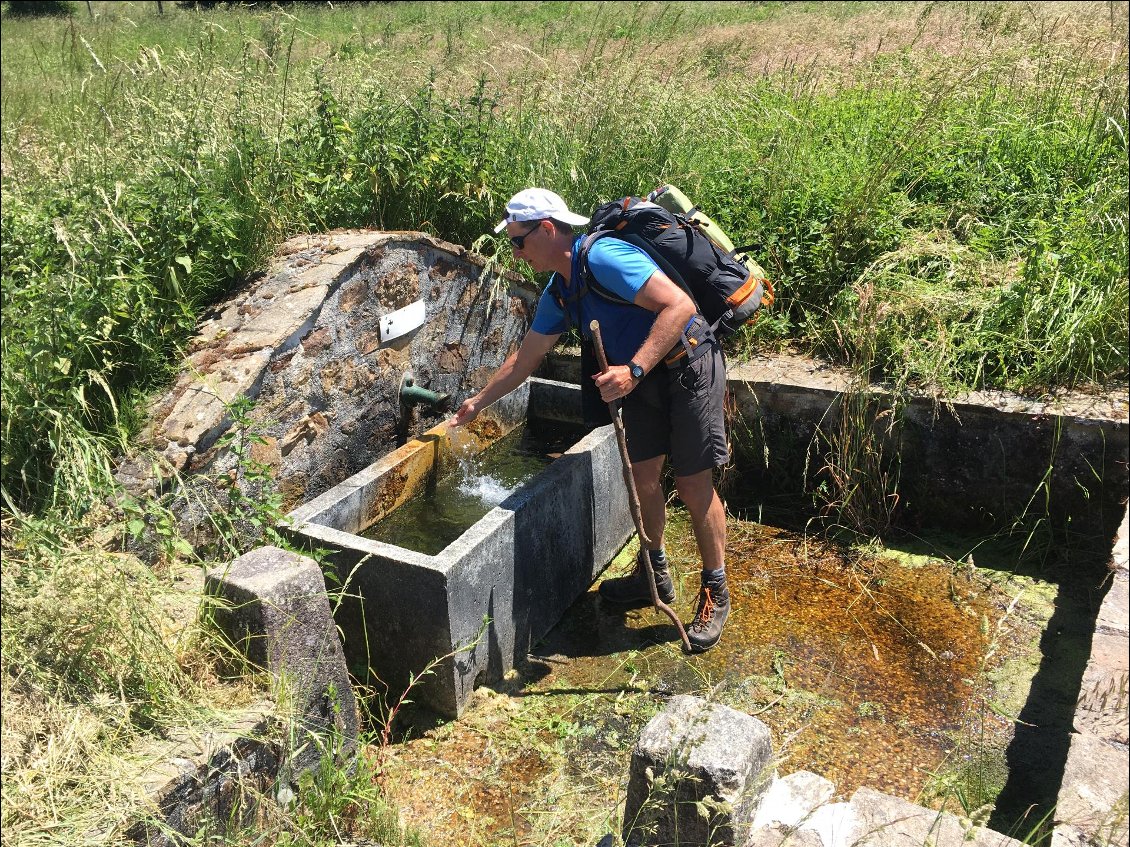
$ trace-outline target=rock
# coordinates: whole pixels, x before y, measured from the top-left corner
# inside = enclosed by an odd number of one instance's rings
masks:
[[[228,601],[215,609],[215,621],[251,662],[272,672],[284,700],[292,706],[294,725],[284,767],[284,777],[296,782],[298,774],[317,766],[326,754],[339,761],[351,758],[358,742],[359,716],[338,634],[331,612],[320,567],[311,559],[268,545],[241,556],[224,568],[213,569],[207,574],[206,592]]]
[[[163,741],[151,741],[149,746],[137,752],[139,758],[156,762],[142,775],[142,784],[150,800],[148,814],[125,831],[126,840],[151,847],[172,847],[190,842],[192,836],[202,831],[222,831],[252,825],[260,797],[267,794],[279,770],[280,748],[271,738],[270,721],[264,717],[271,704],[263,703],[250,710],[242,726],[225,727],[203,739],[176,738]]]
[[[169,441],[182,446],[191,446],[201,449],[222,432],[228,418],[227,405],[243,394],[252,395],[266,365],[270,358],[270,351],[259,351],[251,355],[238,357],[216,365],[207,375],[198,377],[189,375],[181,378],[182,392],[162,425],[160,433]]]
[[[1128,840],[1127,800],[1128,794],[1127,753],[1125,746],[1119,747],[1092,736],[1079,734],[1072,736],[1060,792],[1055,812],[1053,847],[1072,847],[1076,845],[1103,845],[1107,847],[1126,847]]]
[[[823,847],[823,843],[818,833],[811,830],[794,830],[785,826],[774,826],[755,829],[742,847]]]
[[[310,444],[325,432],[329,425],[326,416],[321,412],[314,412],[301,419],[283,438],[280,447],[281,457],[287,457],[300,443],[304,446]]]
[[[1125,636],[1114,636],[1097,631],[1092,640],[1091,657],[1083,676],[1073,726],[1080,733],[1089,734],[1125,747],[1128,742],[1128,683],[1130,676],[1130,658],[1127,654],[1127,640]]]
[[[855,810],[850,803],[833,803],[820,806],[800,826],[800,831],[816,835],[823,847],[854,847],[856,834],[860,828]]]
[[[800,771],[774,781],[769,787],[762,799],[753,824],[755,828],[782,825],[788,828],[796,828],[820,807],[830,802],[836,789],[832,782],[816,774],[805,771]]]
[[[238,335],[229,342],[228,351],[233,354],[269,349],[277,353],[286,352],[310,328],[313,315],[325,299],[328,289],[326,285],[317,285],[264,304],[258,314],[240,328]]]
[[[644,729],[633,751],[622,833],[627,843],[699,845],[741,845],[748,836],[760,798],[772,779],[772,753],[769,729],[757,719],[720,704],[713,704],[692,696],[682,695],[672,698],[663,712],[654,717]]]
[[[850,834],[844,833],[845,841],[824,841],[825,847],[837,847],[849,844],[859,847],[897,845],[932,845],[936,847],[1022,847],[1021,842],[989,829],[969,825],[953,814],[925,808],[868,788],[859,788],[850,800],[854,831]]]

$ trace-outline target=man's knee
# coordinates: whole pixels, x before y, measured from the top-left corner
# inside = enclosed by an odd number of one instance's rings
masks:
[[[706,511],[712,503],[715,495],[712,472],[708,469],[693,475],[675,478],[677,495],[692,513],[701,513]]]
[[[661,487],[663,463],[664,457],[658,457],[653,459],[632,463],[631,468],[633,479],[637,488],[641,493],[645,491],[653,492]]]

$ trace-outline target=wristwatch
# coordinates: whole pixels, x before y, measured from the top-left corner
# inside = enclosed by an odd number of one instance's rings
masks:
[[[633,380],[638,381],[644,377],[645,373],[644,369],[640,365],[631,360],[628,364],[631,376]]]

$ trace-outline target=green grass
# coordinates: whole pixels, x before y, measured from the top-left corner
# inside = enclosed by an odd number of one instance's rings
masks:
[[[121,406],[164,382],[201,310],[258,268],[280,238],[296,231],[344,226],[420,229],[493,253],[500,242],[483,236],[511,192],[531,183],[549,184],[580,208],[669,179],[681,185],[743,244],[751,244],[778,285],[773,315],[734,344],[740,350],[785,345],[848,364],[875,345],[876,376],[951,389],[996,387],[1027,391],[1096,386],[1127,378],[1127,209],[1125,33],[1081,7],[1073,30],[1051,17],[1027,21],[1005,7],[964,7],[947,13],[872,5],[598,4],[587,18],[569,4],[415,4],[204,13],[128,3],[94,4],[97,17],[3,21],[4,492],[18,506],[74,499],[88,468],[96,483],[118,441],[89,438],[118,435]],[[827,65],[788,52],[751,63],[738,26],[850,28],[853,17],[890,21],[919,14],[910,42],[837,63],[846,46],[832,35]],[[934,27],[960,26],[964,48],[949,56],[914,44]],[[860,296],[876,299],[878,319],[859,327]]]

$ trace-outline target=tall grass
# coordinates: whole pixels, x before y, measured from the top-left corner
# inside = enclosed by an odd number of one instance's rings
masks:
[[[755,75],[726,67],[742,53],[725,41],[682,55],[668,43],[686,26],[703,28],[688,7],[654,5],[616,12],[600,4],[596,22],[583,25],[556,6],[532,7],[532,17],[474,6],[469,18],[440,3],[425,22],[419,10],[177,15],[166,46],[157,30],[102,18],[55,23],[52,41],[36,43],[27,22],[5,21],[5,64],[42,87],[41,95],[5,76],[3,212],[4,491],[15,505],[42,504],[61,481],[72,503],[81,473],[63,472],[72,455],[99,480],[120,440],[75,442],[73,433],[116,433],[122,403],[161,384],[201,310],[261,265],[274,242],[293,231],[341,226],[422,229],[459,243],[476,243],[512,191],[531,183],[549,184],[580,208],[669,179],[682,184],[742,243],[752,244],[778,282],[778,311],[744,344],[785,344],[848,363],[871,342],[858,337],[859,286],[866,281],[879,301],[877,375],[945,386],[1029,390],[1095,385],[1127,377],[1126,82],[1124,66],[1034,30],[1027,41],[1014,34],[1006,54],[879,52],[847,69],[789,62]],[[491,25],[503,30],[497,45],[488,41]],[[413,63],[412,50],[438,61]]]

